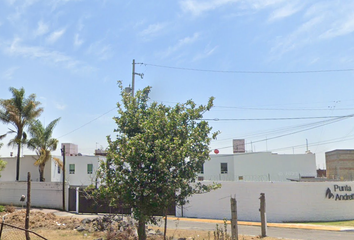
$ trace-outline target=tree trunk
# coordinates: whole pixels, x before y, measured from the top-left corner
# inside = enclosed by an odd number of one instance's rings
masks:
[[[44,169],[45,165],[44,164],[40,164],[39,167],[40,181],[41,182],[45,182],[44,173]]]
[[[146,240],[146,230],[145,225],[146,223],[145,218],[141,218],[140,220],[139,218],[138,227],[138,239],[141,240]]]
[[[20,157],[21,143],[18,143],[17,159],[16,172],[16,181],[19,181],[20,165]]]

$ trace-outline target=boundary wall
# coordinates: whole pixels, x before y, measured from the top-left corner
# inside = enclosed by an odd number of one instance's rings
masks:
[[[49,208],[58,209],[62,209],[62,183],[54,182],[31,182],[31,207]],[[27,196],[27,182],[0,182],[0,205],[9,205],[20,206],[23,204],[24,208],[26,206]],[[66,186],[65,198],[66,200],[66,211],[68,208],[68,186]],[[21,202],[20,199],[22,195],[26,196],[25,202]]]
[[[188,217],[219,219],[230,219],[231,214],[230,197],[236,196],[238,220],[245,221],[260,221],[260,214],[259,210],[260,206],[260,193],[265,193],[266,205],[266,214],[268,222],[291,222],[324,221],[349,220],[354,219],[354,182],[344,182],[339,182],[217,182],[222,184],[222,188],[203,194],[196,194],[189,198],[189,202],[183,208],[183,216]],[[182,216],[181,207],[177,209],[176,216]],[[211,184],[211,182],[204,182],[204,184]]]

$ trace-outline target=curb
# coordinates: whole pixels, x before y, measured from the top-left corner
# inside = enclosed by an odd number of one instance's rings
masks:
[[[354,231],[354,228],[350,227],[340,227],[336,226],[318,225],[304,224],[282,223],[267,223],[268,228],[269,227],[286,228],[301,229],[314,230],[335,231]],[[224,220],[207,219],[187,218],[169,217],[169,219],[174,220],[178,220],[196,222],[214,223],[217,224],[224,224]],[[253,226],[261,226],[261,222],[256,222],[238,221],[238,225]],[[231,223],[228,219],[227,224],[231,224]]]

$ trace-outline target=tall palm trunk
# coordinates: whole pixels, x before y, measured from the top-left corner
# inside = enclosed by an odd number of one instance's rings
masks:
[[[41,164],[40,163],[39,168],[40,182],[45,182],[44,173],[45,164]]]

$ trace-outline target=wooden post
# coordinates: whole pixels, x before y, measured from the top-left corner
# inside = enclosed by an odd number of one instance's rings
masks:
[[[30,214],[31,196],[31,176],[30,172],[28,172],[27,183],[27,198],[26,211],[25,228],[27,230],[29,229],[29,220]],[[29,232],[28,231],[25,232],[26,238],[26,240],[30,240]]]
[[[260,200],[260,210],[259,208],[261,219],[261,237],[266,237],[267,235],[267,226],[266,211],[265,194],[263,193],[261,193]]]
[[[237,217],[237,205],[236,198],[232,198],[232,196],[230,200],[231,204],[231,232],[232,240],[238,240],[238,234]]]

